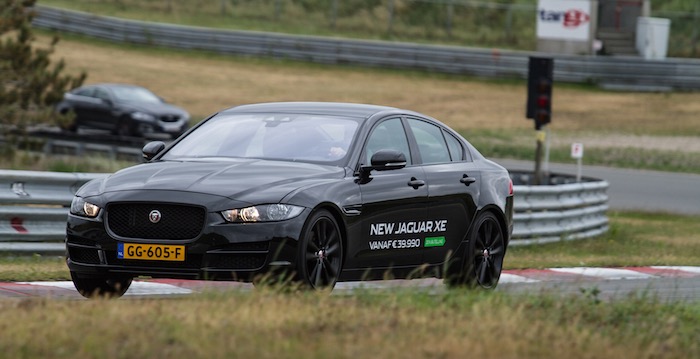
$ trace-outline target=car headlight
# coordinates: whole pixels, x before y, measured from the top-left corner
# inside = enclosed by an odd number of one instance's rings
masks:
[[[221,211],[222,215],[227,222],[255,222],[278,221],[286,220],[296,217],[303,211],[303,207],[285,204],[269,204],[254,206],[238,209],[233,209]]]
[[[73,198],[71,205],[70,213],[74,215],[92,218],[96,218],[100,211],[100,207],[94,204],[87,202],[82,198],[77,196]]]
[[[147,121],[153,121],[155,120],[155,116],[142,112],[137,111],[132,113],[131,112],[131,117],[136,120]]]

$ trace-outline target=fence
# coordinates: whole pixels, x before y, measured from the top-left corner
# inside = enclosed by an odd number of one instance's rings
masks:
[[[91,179],[105,176],[105,174],[71,173],[62,173],[26,171],[0,170],[0,251],[61,254],[65,251],[64,243],[66,223],[70,203],[75,193],[81,185]]]
[[[608,219],[606,215],[608,208],[608,201],[607,190],[609,186],[608,182],[589,178],[585,178],[579,183],[575,182],[575,176],[561,175],[551,175],[549,185],[543,186],[533,186],[521,184],[531,182],[531,173],[510,171],[515,184],[513,244],[520,245],[579,239],[593,237],[605,233],[608,229]]]
[[[106,40],[196,50],[203,50],[228,54],[290,59],[330,64],[350,64],[364,66],[418,69],[444,73],[472,75],[497,78],[527,78],[528,57],[536,53],[389,42],[316,37],[240,31],[231,31],[124,20],[40,6],[34,22],[35,26],[43,28],[74,33]],[[558,81],[578,83],[596,83],[602,86],[621,87],[644,90],[690,89],[700,89],[700,59],[667,59],[659,62],[632,57],[555,56],[554,79]]]
[[[70,204],[74,194],[80,186],[89,180],[105,176],[107,174],[70,173],[0,170],[0,252],[63,254],[66,221]],[[563,183],[572,181],[572,177],[556,176],[554,182],[560,182],[549,186],[536,186],[518,185],[514,186],[515,198],[514,231],[511,245],[522,245],[591,237],[607,232],[607,182],[588,180],[583,183]],[[517,184],[525,174],[512,173]]]

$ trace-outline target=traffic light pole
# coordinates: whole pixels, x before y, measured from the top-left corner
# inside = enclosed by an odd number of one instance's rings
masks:
[[[546,184],[549,170],[549,130],[546,125],[551,122],[552,112],[551,102],[552,96],[554,61],[552,58],[535,57],[530,57],[528,67],[528,92],[526,108],[526,117],[534,120],[537,137],[535,156],[535,170],[533,184],[538,185]],[[543,154],[545,158],[543,167]]]
[[[535,165],[534,178],[533,185],[541,185],[545,184],[545,178],[542,168],[542,159],[544,143],[548,134],[543,130],[541,129],[536,131],[536,142],[535,161]]]

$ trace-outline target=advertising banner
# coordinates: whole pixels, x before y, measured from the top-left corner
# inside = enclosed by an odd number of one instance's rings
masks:
[[[590,0],[539,0],[537,11],[537,35],[538,39],[550,39],[565,40],[586,41],[590,40],[591,4]]]

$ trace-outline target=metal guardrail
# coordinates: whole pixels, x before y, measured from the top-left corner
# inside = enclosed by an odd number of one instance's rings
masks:
[[[64,254],[64,243],[66,220],[72,198],[81,185],[92,179],[103,177],[108,174],[76,173],[0,170],[0,252]],[[603,233],[608,230],[607,209],[607,181],[589,181],[581,183],[565,183],[574,177],[554,176],[554,180],[561,183],[547,186],[514,185],[515,198],[514,230],[511,245],[522,245],[592,237]],[[516,184],[524,174],[513,173]]]
[[[585,177],[581,183],[575,183],[575,176],[561,175],[550,175],[550,184],[545,186],[536,186],[524,185],[518,183],[529,183],[531,175],[523,172],[511,171],[511,176],[514,181],[514,227],[511,245],[521,245],[587,238],[597,236],[608,231],[608,219],[606,215],[608,208],[608,199],[607,190],[609,186],[608,182]]]
[[[350,64],[364,66],[418,69],[444,73],[463,74],[499,78],[526,78],[529,56],[544,54],[518,51],[494,50],[449,46],[423,45],[419,44],[289,35],[246,31],[231,31],[128,20],[42,6],[36,6],[37,15],[33,23],[35,27],[78,34],[110,41],[160,46],[183,49],[202,50],[228,54],[290,59],[329,64]],[[700,59],[686,59],[646,60],[636,57],[607,57],[551,55],[555,60],[554,77],[556,81],[579,83],[595,83],[604,87],[643,90],[700,89]]]
[[[70,204],[75,193],[83,184],[92,179],[105,176],[108,174],[76,173],[65,173],[30,171],[0,170],[0,252],[62,254],[65,250],[64,242],[66,223]]]

